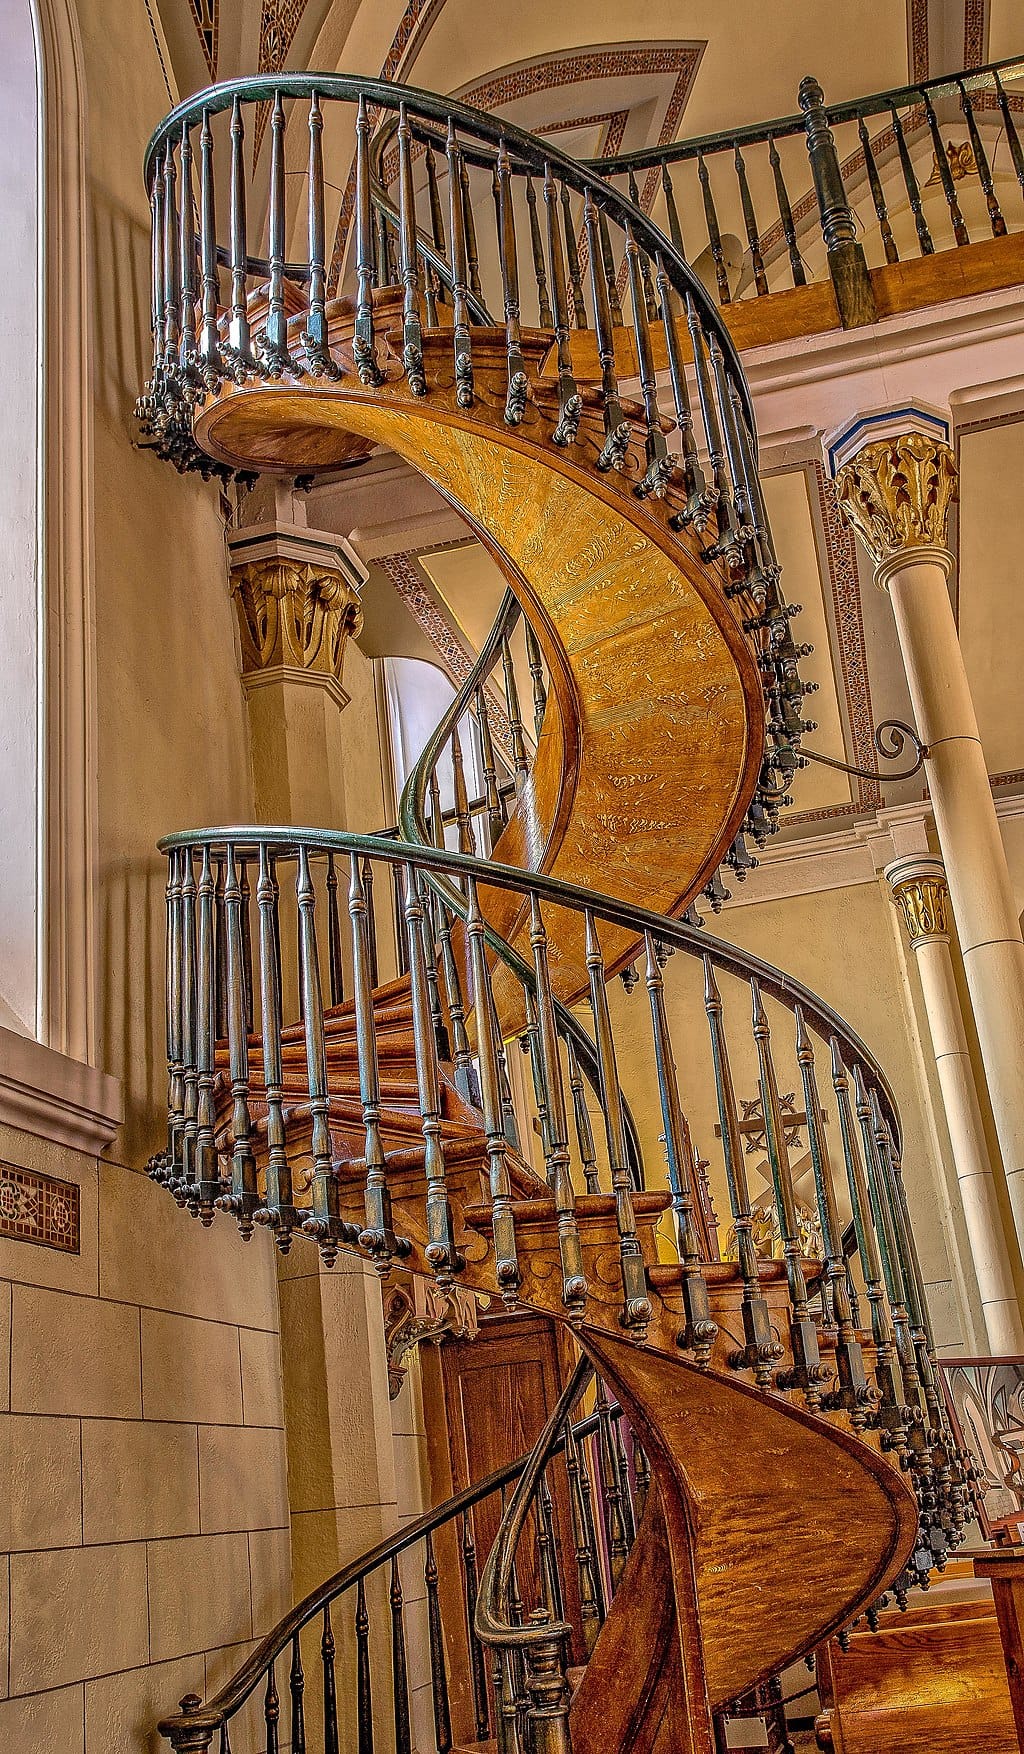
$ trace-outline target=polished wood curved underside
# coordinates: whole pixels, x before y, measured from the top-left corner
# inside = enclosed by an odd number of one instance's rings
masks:
[[[449,331],[427,338],[429,397],[414,398],[398,368],[379,389],[365,390],[353,371],[336,384],[225,386],[198,415],[195,432],[204,449],[230,464],[291,472],[339,460],[358,438],[394,450],[416,467],[467,520],[507,577],[536,629],[552,679],[536,762],[494,854],[503,862],[553,875],[668,914],[680,913],[708,882],[741,826],[758,778],[764,743],[763,701],[756,661],[724,592],[722,563],[701,560],[699,537],[670,530],[665,505],[633,494],[634,471],[600,473],[594,465],[604,437],[596,409],[586,412],[576,443],[561,449],[552,443],[551,387],[539,376],[548,341],[539,339],[530,356],[537,371],[522,424],[513,430],[503,422],[506,380],[503,332],[474,331],[476,403],[469,413],[458,409],[451,384]],[[551,944],[552,973],[559,997],[574,998],[587,984],[581,940],[569,918]],[[483,898],[489,923],[529,953],[516,897],[494,890]],[[629,947],[625,934],[605,946],[610,965]]]

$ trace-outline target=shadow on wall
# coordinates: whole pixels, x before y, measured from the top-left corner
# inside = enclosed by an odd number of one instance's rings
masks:
[[[97,406],[114,422],[131,421],[134,405],[151,370],[152,342],[147,319],[151,304],[149,233],[132,214],[94,187],[90,204],[92,261],[94,265],[93,312],[94,331],[95,393]]]
[[[142,1169],[150,1155],[165,1143],[166,1099],[165,987],[165,866],[155,852],[152,860],[123,862],[103,867],[100,876],[100,960],[101,977],[99,1038],[103,1068],[123,1080],[125,1122],[107,1154],[131,1168]]]

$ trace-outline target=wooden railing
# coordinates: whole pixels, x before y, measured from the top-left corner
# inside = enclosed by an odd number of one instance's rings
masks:
[[[697,265],[720,306],[831,278],[844,327],[874,322],[879,314],[869,271],[1024,229],[1024,155],[1016,116],[1024,84],[1024,60],[1019,57],[838,104],[828,103],[817,80],[805,77],[799,92],[800,114],[592,162],[589,167],[608,179],[662,224],[679,254]]]

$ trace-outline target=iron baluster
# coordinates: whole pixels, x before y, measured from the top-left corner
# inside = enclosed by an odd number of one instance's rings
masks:
[[[623,1300],[623,1326],[642,1334],[651,1320],[652,1308],[647,1292],[645,1267],[635,1225],[631,1180],[626,1149],[622,1095],[619,1083],[605,981],[605,969],[593,915],[588,908],[586,915],[586,957],[600,1071],[601,1104],[604,1115],[612,1188],[615,1197]]]
[[[268,376],[278,378],[286,372],[295,372],[296,364],[289,355],[284,283],[286,210],[285,177],[285,116],[280,90],[276,90],[272,104],[270,125],[271,142],[269,226],[270,267],[269,286],[269,306],[261,352],[261,362]]]
[[[663,260],[658,256],[658,281],[669,374],[676,425],[680,434],[682,458],[682,471],[686,492],[686,504],[681,513],[673,515],[673,527],[693,526],[698,536],[703,533],[713,509],[713,500],[708,497],[707,484],[693,435],[693,418],[683,361],[680,351],[677,324],[679,304],[665,272]]]
[[[646,983],[649,996],[668,1176],[682,1276],[683,1305],[687,1324],[679,1340],[691,1350],[698,1365],[707,1365],[718,1326],[711,1318],[694,1215],[693,1191],[690,1172],[693,1155],[688,1126],[681,1107],[676,1067],[666,1009],[662,971],[651,933],[645,934],[646,960]]]
[[[366,1601],[364,1578],[358,1579],[354,1625],[356,1637],[357,1675],[357,1754],[374,1754],[373,1704],[369,1641],[369,1618]],[[329,1754],[337,1754],[337,1741]]]
[[[725,262],[720,228],[707,166],[703,154],[698,154],[697,165],[710,248],[715,269],[719,303],[725,305],[731,302],[731,294]]]
[[[370,130],[365,98],[360,96],[357,109],[356,130],[356,173],[355,182],[357,299],[353,335],[353,355],[360,381],[366,387],[378,387],[385,380],[376,360],[373,309],[374,254],[370,188],[369,135]]]
[[[435,900],[424,877],[417,880],[421,915],[420,930],[422,935],[430,1018],[438,1061],[447,1062],[452,1058],[452,1052],[440,997],[439,957],[435,927]]]
[[[611,1414],[604,1383],[598,1377],[595,1405],[598,1422],[597,1448],[601,1479],[601,1505],[607,1550],[609,1558],[613,1597],[618,1588],[628,1554],[628,1544],[622,1510],[622,1493],[611,1434]]]
[[[498,787],[493,739],[491,730],[489,709],[485,690],[482,685],[475,690],[476,720],[478,729],[484,786],[484,800],[489,822],[492,849],[507,820],[503,799]]]
[[[332,1627],[330,1607],[329,1602],[324,1606],[321,1645],[321,1656],[323,1672],[323,1718],[325,1754],[339,1754],[339,1729],[335,1664],[335,1641]]]
[[[462,1556],[467,1625],[467,1642],[469,1651],[477,1740],[486,1741],[490,1730],[490,1717],[486,1673],[482,1646],[476,1634],[475,1623],[478,1588],[478,1575],[476,1549],[470,1510],[462,1511]]]
[[[768,137],[769,154],[780,220],[788,252],[794,288],[806,285],[806,274],[799,250],[791,204],[775,138],[771,133]]]
[[[422,332],[418,305],[419,279],[415,200],[412,165],[411,134],[405,103],[399,109],[398,143],[399,153],[399,197],[401,274],[404,291],[403,306],[403,362],[409,387],[414,395],[426,395],[422,343]]]
[[[593,1651],[603,1618],[598,1595],[597,1570],[592,1528],[588,1530],[584,1510],[581,1486],[581,1461],[570,1422],[565,1431],[565,1462],[568,1481],[583,1642],[585,1655],[588,1660]]]
[[[757,296],[766,296],[769,290],[760,243],[758,226],[746,172],[745,164],[739,144],[735,143],[734,151],[734,163],[739,189],[742,212]]]
[[[574,327],[584,330],[588,327],[580,265],[575,232],[573,226],[570,195],[566,185],[562,182],[560,194],[567,265],[571,295]]]
[[[643,295],[644,310],[648,320],[652,321],[659,315],[651,277],[649,261],[645,253],[638,253],[637,263]],[[629,197],[633,205],[639,208],[641,204],[635,176],[631,171],[628,178]],[[626,222],[627,252],[631,225]]]
[[[396,1754],[412,1754],[412,1742],[408,1679],[408,1668],[404,1618],[404,1600],[398,1558],[392,1557],[390,1572],[390,1599],[392,1634],[392,1670],[395,1744]]]
[[[637,1441],[634,1433],[633,1440],[633,1463],[636,1494],[636,1517],[637,1527],[642,1522],[649,1494],[651,1477],[650,1464],[645,1450]]]
[[[685,259],[686,254],[681,226],[673,187],[667,163],[663,163],[661,173],[661,182],[668,222],[669,236],[677,253]],[[662,296],[662,307],[664,311],[663,294]]]
[[[196,300],[197,295],[195,213],[192,172],[193,152],[187,120],[182,125],[180,153],[181,191],[179,251],[180,261],[180,327],[179,364],[184,376],[192,375],[197,355]]]
[[[437,770],[436,766],[431,769],[428,785],[430,808],[429,823],[431,844],[442,850],[445,846],[445,829]]]
[[[180,1138],[181,1148],[179,1175],[170,1186],[179,1205],[186,1205],[185,1191],[193,1184],[198,1100],[196,1050],[197,1007],[196,972],[196,882],[192,849],[185,850],[181,890],[182,981],[182,1058],[183,1108]]]
[[[757,1257],[752,1232],[752,1212],[733,1080],[724,1027],[722,1000],[709,956],[704,958],[705,990],[704,1000],[709,1024],[719,1120],[738,1263],[743,1284],[742,1307],[744,1346],[727,1357],[731,1368],[751,1368],[758,1386],[766,1390],[772,1383],[775,1363],[782,1353],[773,1333],[767,1302],[762,1295]]]
[[[179,227],[175,191],[177,173],[175,161],[173,140],[168,139],[164,156],[164,252],[163,265],[165,292],[164,304],[165,346],[167,368],[173,369],[177,363],[177,354],[180,338],[180,319],[179,302],[181,286],[181,267],[179,259]]]
[[[217,859],[217,881],[215,901],[216,937],[216,969],[217,985],[216,998],[217,1014],[216,1031],[218,1039],[226,1038],[228,1029],[227,972],[227,942],[226,919],[224,904],[224,876],[225,868],[223,859]],[[280,969],[280,956],[277,963]]]
[[[287,1148],[287,1133],[283,1109],[282,1022],[280,974],[277,951],[278,897],[270,851],[264,842],[259,848],[259,875],[257,885],[260,954],[262,1054],[267,1118],[267,1160],[265,1200],[254,1214],[256,1221],[270,1225],[281,1252],[287,1255],[296,1218]]]
[[[447,261],[447,243],[445,233],[443,210],[438,185],[435,155],[433,146],[428,146],[424,152],[427,176],[428,196],[432,244],[442,259]],[[438,302],[445,302],[447,295],[442,285],[438,292]]]
[[[428,1531],[425,1540],[424,1582],[427,1594],[428,1631],[434,1728],[437,1754],[448,1754],[452,1746],[452,1731],[444,1641],[438,1586],[438,1572],[431,1533]]]
[[[533,952],[541,1071],[547,1112],[547,1178],[555,1203],[562,1277],[562,1302],[571,1315],[580,1317],[585,1311],[587,1288],[571,1178],[564,1092],[548,960],[547,935],[536,895],[531,895],[530,941]]]
[[[333,850],[328,853],[326,883],[328,926],[328,962],[330,1003],[332,1008],[339,1006],[344,1000],[344,974],[342,954],[341,928],[338,897],[339,883]]]
[[[358,1240],[382,1272],[387,1270],[395,1256],[408,1252],[408,1244],[403,1245],[394,1233],[391,1197],[387,1182],[387,1170],[381,1130],[381,1099],[365,887],[359,857],[356,853],[350,854],[349,912],[352,925],[353,969],[353,1001],[363,1125],[365,1130],[364,1159],[366,1175],[364,1194],[365,1225]]]
[[[582,400],[574,377],[571,354],[567,281],[561,229],[558,191],[549,165],[545,164],[543,186],[553,305],[553,313],[548,314],[549,326],[553,325],[556,344],[559,404],[559,419],[552,436],[553,442],[561,446],[575,442],[582,413]]]
[[[970,243],[970,236],[960,208],[950,167],[942,142],[934,107],[928,93],[925,89],[922,93],[924,109],[934,151],[936,166],[951,219],[956,246],[961,247]]]
[[[453,1216],[447,1189],[447,1174],[441,1122],[441,1101],[436,1039],[432,1025],[422,927],[424,912],[414,864],[406,864],[405,885],[405,911],[412,991],[412,1007],[417,1080],[424,1151],[423,1172],[426,1184],[426,1213],[428,1240],[424,1255],[439,1284],[446,1288],[463,1264],[456,1247]]]
[[[901,1263],[893,1227],[893,1217],[884,1183],[869,1099],[860,1066],[854,1065],[854,1102],[861,1133],[870,1205],[879,1242],[884,1285],[888,1296],[890,1317],[906,1400],[912,1408],[919,1399],[921,1387],[912,1337]]]
[[[601,396],[605,436],[603,446],[596,461],[598,469],[605,471],[622,466],[629,447],[632,434],[621,405],[615,368],[613,323],[602,251],[597,208],[589,191],[585,196],[584,219],[587,236],[597,349],[602,373]]]
[[[475,855],[476,847],[472,824],[459,728],[456,724],[452,730],[451,741],[454,799],[458,836],[458,851],[463,854]]]
[[[616,1467],[620,1485],[622,1510],[627,1544],[632,1547],[636,1533],[636,1526],[628,1461],[621,1430],[622,1416],[621,1411],[611,1419],[611,1433]]]
[[[299,969],[311,1127],[312,1188],[313,1212],[302,1224],[303,1232],[316,1238],[326,1264],[332,1266],[337,1256],[339,1240],[352,1240],[355,1234],[341,1222],[338,1207],[338,1185],[333,1173],[329,1115],[330,1106],[315,911],[316,900],[306,845],[299,845],[296,881],[298,924]]]
[[[861,116],[858,121],[858,136],[867,174],[873,204],[878,221],[887,265],[900,261],[888,216],[888,211],[868,129],[865,119]]]
[[[366,904],[367,939],[369,974],[371,983],[374,988],[379,984],[379,974],[377,952],[377,936],[373,895],[374,885],[372,861],[367,856],[362,862],[362,880]]]
[[[869,1402],[862,1350],[853,1327],[833,1170],[824,1129],[824,1118],[818,1091],[813,1047],[805,1025],[802,1007],[795,1007],[797,1058],[800,1068],[808,1133],[825,1261],[825,1274],[822,1280],[823,1308],[827,1319],[835,1322],[839,1392],[828,1398],[826,1405],[847,1407],[856,1430],[864,1427]]]
[[[721,428],[705,347],[705,336],[699,315],[691,295],[686,294],[687,320],[694,360],[695,377],[715,496],[714,502],[718,526],[718,539],[712,549],[703,551],[708,557],[720,553],[730,565],[742,563],[742,540],[736,526],[735,514],[726,471]]]
[[[229,219],[231,270],[231,306],[228,327],[228,341],[231,362],[237,375],[255,371],[247,311],[247,245],[246,178],[244,159],[244,125],[240,98],[236,95],[233,101],[230,131],[231,146],[230,167],[230,204]]]
[[[602,208],[597,207],[597,224],[600,255],[607,295],[612,329],[623,324],[623,315],[619,296],[618,281],[607,218]]]
[[[876,1159],[879,1169],[881,1190],[890,1212],[895,1251],[899,1262],[919,1381],[930,1426],[937,1430],[943,1422],[937,1396],[925,1321],[925,1303],[912,1231],[892,1140],[883,1118],[877,1093],[873,1088],[869,1094],[870,1118],[876,1144]]]
[[[507,715],[509,724],[513,758],[513,766],[517,790],[521,789],[529,770],[523,733],[523,724],[513,657],[507,636],[502,642],[501,652]]]
[[[479,294],[481,290],[475,220],[468,167],[465,157],[463,156],[460,176],[461,194],[465,220],[466,244],[468,263],[469,286],[472,293]]]
[[[663,494],[673,468],[662,429],[648,318],[648,303],[640,270],[642,259],[631,225],[627,224],[625,233],[627,265],[641,393],[645,416],[645,450],[646,472],[634,489],[638,497]]]
[[[254,1021],[254,993],[251,914],[251,889],[249,877],[249,860],[243,856],[239,860],[240,911],[241,921],[241,972],[245,1027],[248,1034],[253,1033]]]
[[[464,166],[453,123],[449,120],[447,138],[447,157],[449,169],[449,195],[453,292],[453,337],[455,368],[456,398],[459,406],[466,409],[472,406],[474,397],[472,356],[468,310],[469,272],[467,251],[466,204],[463,180]]]
[[[510,1307],[515,1307],[521,1277],[518,1264],[511,1187],[507,1159],[507,1142],[501,1099],[501,1083],[494,1013],[484,939],[485,933],[475,879],[468,878],[466,927],[470,951],[476,1021],[481,1101],[488,1166],[496,1276],[503,1300]]]
[[[1015,175],[1022,192],[1024,194],[1024,152],[1010,109],[1008,98],[998,71],[993,74],[996,90],[997,100]]]
[[[906,140],[901,120],[895,105],[890,105],[890,111],[902,173],[915,223],[918,240],[922,253],[926,255],[934,252],[934,245],[924,213],[921,193]]]
[[[537,206],[537,198],[532,177],[527,173],[525,187],[525,195],[528,212],[534,273],[537,290],[539,327],[550,330],[553,326],[552,310],[548,297],[547,278]]]
[[[1007,229],[995,192],[993,180],[983,140],[977,126],[971,97],[962,81],[958,80],[962,109],[964,113],[971,147],[979,179],[985,198],[993,237],[1005,236]]]
[[[443,900],[438,899],[435,904],[439,915],[440,968],[443,974],[450,1022],[455,1085],[463,1099],[475,1107],[480,1108],[480,1090],[465,1023],[466,1013],[458,967],[452,943],[452,915]]]
[[[877,321],[875,298],[862,247],[857,238],[855,220],[847,198],[840,162],[824,105],[824,94],[817,80],[805,76],[799,88],[798,101],[804,113],[807,147],[830,275],[842,326],[849,329]]]
[[[199,346],[199,353],[207,379],[207,388],[216,388],[221,368],[220,341],[218,323],[219,291],[216,236],[214,160],[214,142],[209,109],[204,107],[200,137],[200,240],[202,299],[202,316]]]
[[[557,1622],[564,1619],[564,1606],[560,1570],[559,1549],[555,1534],[553,1501],[545,1468],[538,1486],[538,1525],[543,1535],[545,1560],[546,1586],[552,1616]]]
[[[211,1224],[214,1216],[214,1203],[221,1191],[214,1135],[215,1110],[214,1097],[215,1011],[214,918],[215,886],[209,844],[203,844],[197,895],[198,927],[196,982],[197,992],[196,1031],[196,1126],[194,1176],[194,1198],[198,1214],[205,1228]]]
[[[266,1733],[266,1754],[278,1754],[279,1740],[280,1703],[276,1685],[275,1672],[275,1665],[272,1661],[268,1670],[263,1710]]]
[[[184,994],[182,976],[182,851],[173,849],[168,860],[166,976],[167,1014],[168,1099],[166,1176],[169,1180],[176,1175],[180,1162],[180,1145],[184,1114],[183,1055],[183,1024]]]
[[[581,1074],[575,1049],[571,1037],[566,1038],[566,1055],[576,1134],[587,1194],[596,1194],[600,1192],[594,1137]]]
[[[544,663],[539,641],[529,619],[524,615],[523,624],[525,641],[532,686],[535,737],[539,741],[545,714],[547,699],[547,693],[544,678]]]
[[[229,843],[226,850],[225,890],[228,962],[228,1035],[229,1065],[232,1101],[232,1193],[217,1200],[219,1207],[235,1214],[243,1239],[252,1236],[254,1212],[258,1204],[256,1168],[249,1101],[248,1022],[246,1018],[242,913],[242,896],[234,845]]]
[[[340,376],[340,370],[330,353],[326,315],[327,282],[325,224],[325,191],[322,140],[323,119],[318,92],[311,92],[308,123],[309,137],[308,199],[307,208],[310,279],[305,330],[302,337],[307,368],[312,375],[333,380]]]
[[[306,1743],[303,1699],[305,1683],[301,1654],[299,1633],[295,1632],[292,1640],[289,1688],[291,1707],[290,1734],[291,1754],[306,1754]]]
[[[511,168],[506,145],[502,138],[498,151],[496,169],[498,194],[499,228],[498,237],[506,331],[506,344],[508,364],[508,388],[504,417],[507,425],[516,426],[521,423],[525,410],[528,390],[525,366],[521,346],[520,297],[518,262],[511,181]]]
[[[155,160],[151,198],[151,240],[152,310],[154,359],[154,371],[162,368],[166,359],[166,290],[163,265],[165,225],[164,214],[165,199],[164,154],[159,154]]]

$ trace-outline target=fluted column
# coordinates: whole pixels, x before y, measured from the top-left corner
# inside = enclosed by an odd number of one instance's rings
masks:
[[[954,561],[946,545],[948,510],[957,488],[956,461],[940,422],[932,415],[901,417],[903,428],[880,436],[877,421],[856,424],[831,446],[840,505],[874,563],[876,581],[889,592],[919,735],[927,746],[926,773],[1018,1239],[1024,1247],[1024,944],[948,587]]]
[[[913,855],[892,861],[883,871],[903,921],[917,963],[963,1212],[989,1349],[996,1355],[1024,1351],[1024,1328],[1002,1224],[995,1178],[990,1160],[955,979],[946,914],[948,890],[941,860]]]

